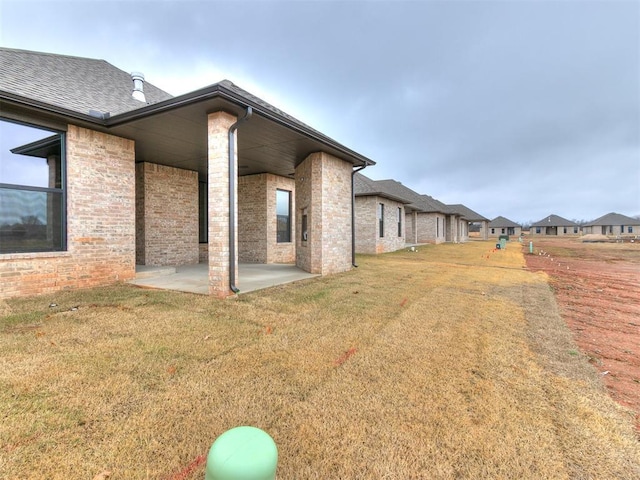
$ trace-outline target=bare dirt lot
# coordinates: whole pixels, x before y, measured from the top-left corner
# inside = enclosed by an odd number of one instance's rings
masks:
[[[618,402],[634,411],[636,428],[640,433],[640,243],[584,243],[575,238],[567,239],[552,238],[548,239],[529,238],[524,246],[528,253],[529,240],[534,242],[534,255],[525,254],[527,266],[531,271],[545,271],[549,276],[562,316],[573,333],[576,343],[602,375],[604,382],[612,397]]]

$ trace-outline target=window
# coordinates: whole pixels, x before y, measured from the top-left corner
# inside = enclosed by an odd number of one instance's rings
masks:
[[[379,237],[382,238],[384,237],[384,204],[380,203],[378,205],[378,212],[379,232]]]
[[[505,228],[502,228],[501,231],[502,234],[505,234]]]
[[[573,233],[576,234],[578,233],[578,227],[576,226],[575,225]]]
[[[515,228],[513,227],[508,227],[507,230],[507,234],[510,235],[515,235]]]
[[[208,243],[208,186],[206,182],[199,181],[199,243]]]
[[[31,126],[11,122],[0,119],[0,253],[20,253],[46,251],[62,251],[66,250],[65,181],[64,134]]]
[[[628,226],[628,233],[633,233],[633,228],[632,226]]]
[[[398,214],[397,218],[398,228],[398,237],[402,237],[402,208],[400,207],[398,207],[398,211],[397,209]]]
[[[566,234],[567,232],[567,227],[563,227],[563,233]]]
[[[439,237],[440,222],[439,221],[440,217],[437,217],[436,220],[437,220],[436,231],[436,237]]]
[[[495,234],[495,228],[491,228],[491,234]]]
[[[541,232],[541,227],[536,227],[536,234],[540,234]]]
[[[276,190],[276,205],[277,227],[277,243],[286,243],[291,242],[291,192],[283,190]]]

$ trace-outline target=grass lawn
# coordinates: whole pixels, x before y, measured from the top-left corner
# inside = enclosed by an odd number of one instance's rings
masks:
[[[239,424],[261,427],[273,437],[279,449],[278,479],[449,479],[522,478],[575,479],[640,478],[640,449],[629,414],[607,396],[599,377],[575,344],[559,314],[545,274],[526,271],[520,246],[512,241],[506,250],[494,252],[491,241],[421,247],[418,251],[358,257],[359,268],[347,273],[290,284],[222,301],[204,296],[120,286],[0,302],[0,479],[93,479],[156,479],[204,479],[204,467],[199,460],[219,434]]]

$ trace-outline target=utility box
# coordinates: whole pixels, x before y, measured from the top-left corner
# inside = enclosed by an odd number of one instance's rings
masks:
[[[501,242],[504,238],[505,241],[509,241],[509,235],[500,235],[498,238]]]

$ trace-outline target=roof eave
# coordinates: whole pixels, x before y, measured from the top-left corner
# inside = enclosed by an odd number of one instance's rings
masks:
[[[369,166],[376,165],[374,161],[309,128],[294,123],[285,117],[267,109],[263,106],[234,92],[220,84],[215,84],[183,95],[112,116],[98,117],[79,112],[8,92],[0,90],[0,101],[6,101],[22,107],[27,107],[63,118],[69,121],[92,125],[108,129],[163,112],[176,109],[184,106],[218,97],[226,100],[241,108],[252,107],[254,113],[273,121],[327,146],[345,155],[354,165],[363,166]]]
[[[402,198],[383,192],[377,191],[379,192],[363,192],[355,193],[355,197],[375,196],[389,199],[395,201],[404,205],[410,205],[412,202]]]
[[[123,124],[162,112],[175,109],[198,102],[216,98],[222,98],[242,108],[252,107],[254,113],[270,120],[326,145],[344,154],[363,166],[370,166],[375,165],[374,161],[338,143],[332,139],[313,130],[292,122],[287,118],[268,109],[258,103],[240,95],[221,84],[218,83],[180,96],[138,109],[113,116],[106,120],[106,125],[110,127]]]
[[[59,117],[69,121],[75,121],[84,124],[90,124],[101,127],[107,127],[106,119],[87,114],[83,114],[79,112],[69,109],[12,93],[0,90],[0,102],[4,101],[18,106],[23,108],[25,107],[49,114]]]

